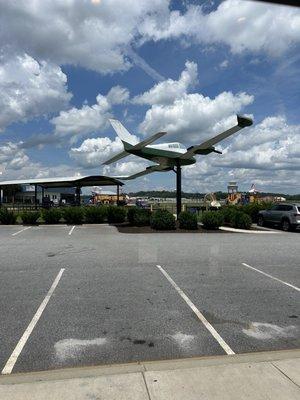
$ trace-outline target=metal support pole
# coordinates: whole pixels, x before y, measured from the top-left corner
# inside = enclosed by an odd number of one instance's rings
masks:
[[[45,192],[45,190],[43,186],[42,185],[42,197],[41,202],[43,207],[44,202]]]
[[[76,204],[80,206],[81,202],[81,189],[80,187],[76,187]]]
[[[182,206],[182,198],[181,179],[181,166],[179,161],[177,161],[176,164],[176,201],[177,219],[178,219],[179,214],[180,214]]]
[[[117,205],[119,205],[120,191],[119,185],[117,185]]]
[[[1,186],[0,187],[0,208],[2,206],[3,198],[3,190]]]
[[[34,187],[34,199],[35,209],[37,209],[37,184],[35,184]]]

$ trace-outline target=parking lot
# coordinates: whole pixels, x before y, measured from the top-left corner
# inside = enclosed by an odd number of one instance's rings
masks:
[[[120,233],[115,226],[103,225],[68,226],[64,225],[27,227],[19,226],[0,226],[1,253],[0,308],[1,315],[0,334],[0,367],[3,374],[66,367],[225,354],[299,348],[300,343],[299,326],[300,267],[299,234],[281,232],[261,234],[225,233],[181,233],[133,234]]]

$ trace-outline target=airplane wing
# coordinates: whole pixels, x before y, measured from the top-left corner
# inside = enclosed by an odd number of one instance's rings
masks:
[[[192,146],[188,148],[186,153],[185,153],[179,158],[183,159],[187,159],[191,157],[196,154],[207,154],[213,152],[221,153],[212,146],[221,141],[235,133],[240,130],[248,126],[251,126],[253,123],[252,119],[237,115],[237,125],[212,138],[198,145]]]
[[[130,176],[117,177],[119,178],[117,179],[128,180],[129,180],[137,178],[144,175],[158,171],[168,171],[172,169],[171,167],[164,165],[154,165],[148,167],[144,170]]]
[[[143,141],[138,143],[131,148],[130,150],[137,150],[141,149],[146,146],[150,144],[166,134],[168,132],[159,132],[151,136]]]
[[[126,151],[123,151],[117,154],[117,155],[106,161],[101,164],[103,165],[107,165],[117,161],[120,159],[121,159],[129,155],[130,154]]]

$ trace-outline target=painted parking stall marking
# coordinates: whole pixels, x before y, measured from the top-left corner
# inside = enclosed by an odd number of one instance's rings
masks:
[[[49,301],[61,278],[66,268],[62,268],[57,275],[52,285],[44,299],[37,310],[28,326],[20,339],[11,355],[5,365],[2,371],[2,374],[9,374],[11,373],[18,358],[31,334],[33,330],[40,318]]]
[[[72,226],[72,227],[69,232],[68,235],[72,235],[73,232],[75,228],[75,226]]]
[[[253,267],[246,263],[242,263],[242,265],[259,273],[266,276],[283,284],[290,287],[295,290],[299,291],[300,293],[300,288],[282,280],[269,274],[262,271],[254,267]]]
[[[204,316],[195,305],[169,275],[160,265],[156,265],[157,267],[160,271],[166,278],[171,284],[179,294],[192,310],[198,318],[203,324],[206,328],[216,340],[226,353],[226,354],[231,355],[235,354],[233,350],[230,347],[219,334],[215,329]]]
[[[14,236],[15,236],[27,230],[33,228],[30,226],[28,227],[26,227],[22,229],[21,230],[16,232],[11,235]]]

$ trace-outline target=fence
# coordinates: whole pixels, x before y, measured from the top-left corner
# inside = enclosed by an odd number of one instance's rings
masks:
[[[165,209],[172,213],[172,214],[176,214],[177,210],[176,209],[176,205],[177,204],[173,203],[161,202],[163,203],[154,203],[150,205],[151,211],[155,211],[159,209]],[[199,214],[197,215],[201,215],[203,210],[203,206],[205,208],[202,204],[198,202],[199,203],[186,203],[182,204],[182,211],[189,211]]]
[[[38,204],[36,205],[32,204],[14,203],[2,203],[2,206],[9,210],[10,211],[14,211],[18,212],[25,211],[31,211],[38,210],[42,209],[42,205]]]

